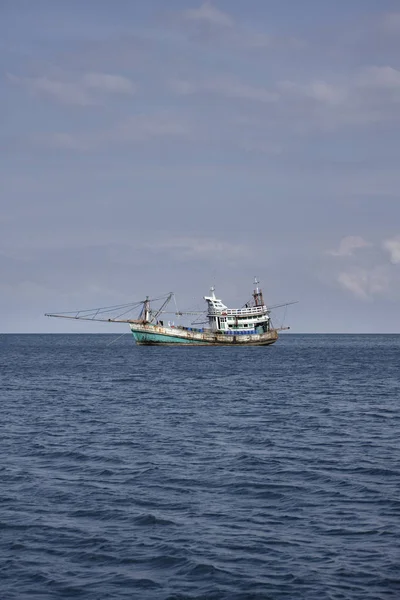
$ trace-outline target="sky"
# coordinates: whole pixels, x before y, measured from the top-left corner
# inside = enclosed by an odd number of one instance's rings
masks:
[[[0,0],[0,333],[124,332],[126,327],[50,319],[43,314],[119,304],[175,291],[179,309],[202,308],[211,284],[228,307],[242,306],[249,298],[257,275],[268,305],[298,300],[284,315],[276,315],[276,325],[290,325],[293,332],[400,333],[400,5],[398,0],[215,0],[211,1],[181,0],[67,0]]]

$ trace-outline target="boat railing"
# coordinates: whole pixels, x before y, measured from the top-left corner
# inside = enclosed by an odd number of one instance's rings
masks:
[[[219,310],[212,309],[208,310],[210,315],[231,316],[248,316],[264,314],[267,312],[267,308],[264,304],[264,306],[250,307],[239,309],[217,309]]]

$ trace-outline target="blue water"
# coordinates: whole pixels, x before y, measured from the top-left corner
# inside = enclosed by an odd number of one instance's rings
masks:
[[[247,348],[193,347],[137,347],[129,335],[122,337],[102,335],[0,335],[0,598],[6,600],[69,598],[162,600],[361,599],[400,599],[400,336],[321,336],[285,335],[272,347]]]

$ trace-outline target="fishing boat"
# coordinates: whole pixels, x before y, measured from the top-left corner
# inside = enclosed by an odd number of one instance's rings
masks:
[[[252,299],[240,308],[228,308],[215,294],[215,286],[211,287],[209,295],[204,297],[207,307],[207,311],[180,311],[176,310],[172,313],[166,309],[174,295],[171,291],[166,297],[157,298],[153,301],[162,301],[161,306],[155,310],[152,306],[152,300],[148,297],[140,303],[115,306],[87,310],[70,313],[46,314],[46,316],[113,323],[127,323],[137,344],[142,345],[207,345],[228,346],[232,345],[251,346],[271,345],[278,340],[278,332],[289,329],[289,327],[274,328],[271,321],[271,310],[280,307],[285,307],[295,302],[278,305],[268,308],[264,301],[263,294],[257,279],[254,280],[255,287],[252,294]],[[206,321],[202,323],[204,327],[178,325],[171,321],[165,322],[163,315],[168,313],[180,317],[186,315],[201,315],[206,316]],[[140,310],[138,318],[134,319],[125,317],[127,312],[139,306]],[[117,316],[107,316],[112,313],[118,312]]]

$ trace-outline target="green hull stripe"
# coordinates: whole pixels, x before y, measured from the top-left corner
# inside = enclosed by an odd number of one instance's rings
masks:
[[[135,331],[137,332],[131,332],[137,343],[163,343],[196,344],[203,344],[208,342],[178,337],[160,334],[158,333],[144,333]]]

